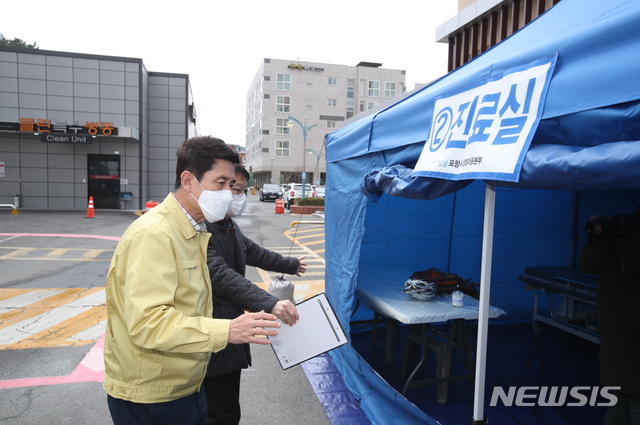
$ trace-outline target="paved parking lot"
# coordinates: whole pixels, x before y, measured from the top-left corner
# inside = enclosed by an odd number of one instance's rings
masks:
[[[101,338],[105,327],[104,283],[111,254],[120,236],[131,222],[137,218],[134,212],[96,210],[94,218],[85,218],[85,211],[21,211],[17,216],[0,210],[0,364],[0,422],[9,425],[41,422],[98,425],[111,423],[106,404],[106,395],[101,387]],[[254,365],[243,373],[241,401],[243,406],[243,423],[286,423],[329,424],[324,410],[303,371],[299,366],[282,371],[269,346],[252,347]],[[286,255],[306,257],[309,272],[301,277],[288,278],[296,285],[295,300],[306,299],[324,289],[324,229],[322,225],[297,229],[288,226],[299,217],[274,213],[274,204],[257,202],[256,196],[251,197],[247,212],[237,220],[246,236],[268,248]],[[266,288],[273,277],[272,273],[250,267],[246,276],[255,283]]]

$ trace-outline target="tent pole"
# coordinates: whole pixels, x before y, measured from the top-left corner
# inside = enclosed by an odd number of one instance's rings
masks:
[[[489,305],[491,278],[492,255],[494,231],[495,199],[496,194],[495,188],[487,183],[485,193],[485,202],[483,232],[480,291],[477,344],[474,397],[473,421],[474,425],[484,424],[488,421],[484,416],[484,404],[486,369],[487,337],[488,331]]]

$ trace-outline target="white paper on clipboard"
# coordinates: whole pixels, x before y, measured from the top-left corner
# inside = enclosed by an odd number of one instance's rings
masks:
[[[269,337],[271,345],[282,368],[287,369],[347,343],[347,338],[335,314],[324,293],[321,293],[296,305],[300,318],[292,327],[281,322],[282,326],[278,330],[278,335]]]

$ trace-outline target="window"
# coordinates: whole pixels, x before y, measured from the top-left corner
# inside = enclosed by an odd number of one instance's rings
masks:
[[[337,124],[336,121],[327,121],[327,128],[330,129],[335,129],[337,128]]]
[[[309,82],[307,83],[307,87],[312,87],[313,85],[313,83]]]
[[[370,80],[368,83],[368,96],[371,97],[379,97],[380,95],[380,82],[378,81]]]
[[[337,105],[337,99],[327,99],[327,106],[330,107],[336,107]]]
[[[275,156],[278,157],[289,157],[290,155],[289,141],[287,140],[276,140],[275,143]]]
[[[347,110],[347,119],[348,119],[354,116],[354,112],[355,90],[355,79],[347,79],[347,98],[346,102]]]
[[[328,77],[328,81],[327,83],[328,85],[332,85],[336,86],[337,84],[337,78],[332,77]]]
[[[289,96],[276,96],[276,112],[286,112],[286,113],[290,112],[290,106],[291,102],[290,101],[291,97]]]
[[[387,98],[394,98],[396,95],[396,83],[394,82],[385,82],[385,88],[384,97]]]
[[[285,90],[290,91],[291,89],[291,74],[284,74],[278,73],[277,76],[276,90]]]
[[[367,109],[371,109],[377,106],[378,104],[379,106],[379,102],[368,102],[367,107]]]
[[[289,130],[291,129],[287,126],[288,119],[286,118],[276,118],[276,134],[290,134]]]
[[[312,110],[312,105],[306,105],[306,109],[310,110],[311,108]]]

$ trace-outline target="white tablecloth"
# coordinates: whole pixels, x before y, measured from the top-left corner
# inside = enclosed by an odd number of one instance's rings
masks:
[[[356,297],[368,307],[380,314],[406,324],[437,323],[457,319],[473,320],[478,318],[479,301],[465,294],[464,299],[464,304],[461,308],[453,306],[450,294],[444,296],[436,295],[433,299],[426,301],[416,300],[404,291],[404,283],[413,272],[400,268],[367,268],[359,270],[356,289]],[[489,318],[495,318],[506,313],[497,307],[490,306],[489,313]]]

